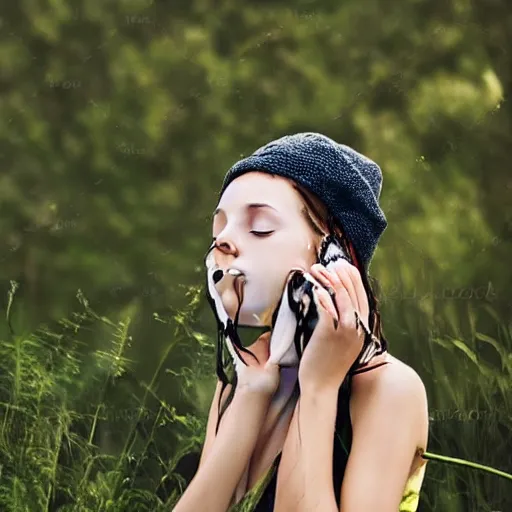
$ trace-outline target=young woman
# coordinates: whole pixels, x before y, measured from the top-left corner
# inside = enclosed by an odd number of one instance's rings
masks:
[[[235,378],[227,384],[220,353],[217,368],[219,379],[210,410],[205,441],[198,471],[175,508],[176,512],[225,512],[251,491],[256,511],[298,512],[415,511],[427,461],[420,456],[426,450],[428,433],[428,411],[425,387],[414,370],[389,354],[381,328],[378,307],[368,279],[368,267],[379,238],[388,223],[378,204],[382,182],[380,167],[352,149],[317,133],[302,133],[275,140],[233,166],[226,175],[213,221],[213,243],[209,252],[215,263],[211,291],[217,294],[218,303],[209,298],[216,312],[225,310],[220,333],[236,338],[236,325],[274,327],[278,324],[287,287],[290,271],[300,269],[314,285],[309,306],[317,313],[317,322],[299,358],[289,357],[293,350],[276,349],[284,335],[271,328],[262,334],[246,350],[230,347],[235,364]],[[335,239],[349,257],[337,259],[328,267],[318,258],[323,241]],[[378,350],[365,352],[370,334]],[[361,358],[363,352],[371,357]]]

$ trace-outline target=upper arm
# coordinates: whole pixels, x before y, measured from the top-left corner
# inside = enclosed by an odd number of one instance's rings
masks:
[[[206,430],[205,440],[198,468],[201,467],[211,449],[211,447],[215,438],[215,433],[218,417],[219,398],[222,387],[222,382],[218,379],[215,391],[210,408],[209,413]],[[223,395],[223,403],[224,403],[229,393],[231,386],[229,383],[225,389]]]
[[[385,512],[398,510],[413,461],[419,447],[426,449],[428,433],[428,411],[426,393],[423,383],[415,371],[405,365],[395,365],[379,375],[375,372],[369,372],[354,377],[350,409],[353,434],[352,445],[343,480],[341,491],[341,510],[347,511],[358,510],[377,510]]]

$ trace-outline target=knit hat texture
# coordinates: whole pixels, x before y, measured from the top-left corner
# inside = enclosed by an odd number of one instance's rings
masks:
[[[258,149],[251,155],[235,163],[226,173],[219,197],[233,180],[249,171],[260,171],[291,179],[315,194],[326,206],[355,248],[366,270],[368,269],[379,239],[387,225],[387,220],[379,205],[379,200],[382,187],[382,171],[376,163],[348,146],[341,144],[322,134],[311,132],[305,132],[285,136],[270,142]]]

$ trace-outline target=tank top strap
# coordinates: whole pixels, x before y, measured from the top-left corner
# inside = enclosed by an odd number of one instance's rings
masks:
[[[379,367],[384,365],[389,364],[389,361],[384,361],[370,367],[359,369],[352,372],[352,375],[354,375],[362,373],[373,370]]]

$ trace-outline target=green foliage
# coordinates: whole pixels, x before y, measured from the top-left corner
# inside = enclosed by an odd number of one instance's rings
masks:
[[[392,309],[401,308],[406,318],[405,331],[393,331],[393,339],[400,345],[400,338],[404,338],[401,357],[417,370],[426,386],[429,404],[430,420],[428,451],[485,465],[510,473],[512,462],[510,447],[510,433],[512,429],[512,324],[509,319],[501,318],[488,301],[444,301],[420,294],[420,299],[389,303],[384,306],[384,312],[393,315]],[[420,498],[421,509],[458,511],[473,510],[506,510],[510,504],[512,483],[504,479],[472,469],[456,467],[434,460],[428,463],[426,475]]]
[[[173,339],[148,384],[134,380],[135,386],[119,392],[123,378],[130,375],[130,361],[123,355],[132,340],[129,334],[130,317],[114,322],[96,313],[80,291],[77,295],[84,311],[59,322],[56,328],[42,327],[28,336],[12,335],[0,344],[0,468],[1,474],[0,505],[5,511],[32,510],[72,511],[77,510],[171,510],[188,483],[178,470],[179,462],[190,453],[198,453],[204,439],[205,419],[200,410],[183,414],[156,394],[158,383],[164,373],[171,373],[189,401],[194,401],[194,385],[206,368],[213,367],[213,348],[207,337],[195,331],[190,325],[198,305],[199,288],[188,291],[189,306],[167,318],[155,313],[154,319],[173,328]],[[483,310],[498,324],[498,340],[477,330],[478,316],[468,308],[469,338],[459,331],[457,336],[440,336],[434,333],[414,366],[420,368],[432,365],[439,379],[424,378],[428,389],[431,420],[429,451],[505,469],[510,467],[509,433],[512,429],[510,382],[512,375],[512,324],[504,324],[487,305]],[[465,468],[453,468],[434,460],[430,463],[420,501],[432,511],[442,505],[447,510],[467,510],[468,505],[494,511],[494,504],[505,504],[510,496],[510,482]],[[96,327],[108,330],[110,341],[108,350],[87,350],[80,339],[81,332]],[[183,345],[188,345],[195,339],[198,345],[181,371],[164,370],[171,354]],[[497,358],[487,361],[481,347],[490,347]],[[235,510],[252,510],[249,495]],[[12,312],[16,283],[12,283],[9,305]],[[433,319],[416,311],[416,318],[430,323]],[[113,434],[119,437],[116,444],[109,436]],[[431,355],[430,361],[424,361],[425,352]],[[452,324],[463,318],[451,317]]]
[[[382,1],[280,0],[276,2],[105,0],[8,1],[0,16],[0,279],[8,322],[0,323],[2,435],[0,478],[2,506],[32,511],[44,506],[87,507],[145,510],[180,494],[195,465],[183,454],[199,452],[203,423],[214,390],[212,314],[197,293],[204,278],[201,259],[210,238],[210,219],[224,172],[237,160],[275,137],[302,130],[320,131],[367,154],[382,166],[384,180],[381,202],[389,223],[372,262],[371,274],[377,277],[384,329],[392,353],[416,369],[426,384],[433,418],[430,450],[505,469],[510,469],[510,344],[512,215],[510,211],[511,83],[512,12],[506,0],[424,0]],[[511,510],[506,484],[489,476],[430,462],[419,511]],[[18,283],[16,308],[6,293],[13,278]],[[81,289],[82,313],[70,300]]]
[[[34,510],[87,511],[168,510],[183,489],[184,479],[174,471],[183,455],[192,452],[198,452],[204,439],[205,422],[201,414],[181,413],[175,407],[158,397],[155,390],[166,365],[168,353],[185,340],[188,345],[192,332],[189,323],[197,304],[197,290],[189,290],[191,299],[187,308],[162,321],[174,327],[173,341],[149,384],[132,379],[137,387],[121,391],[122,381],[131,376],[130,361],[123,355],[132,340],[129,334],[130,316],[115,323],[94,312],[81,291],[77,295],[84,311],[62,320],[53,328],[44,326],[29,335],[19,336],[14,333],[0,344],[0,469],[1,473],[0,508],[6,511]],[[82,331],[98,328],[107,330],[111,339],[107,350],[86,350],[80,340]],[[195,356],[189,358],[189,375],[198,375],[205,363]],[[184,389],[190,389],[181,373],[178,380]],[[205,337],[196,335],[205,348],[209,345]],[[112,435],[120,436],[118,440],[108,439]],[[187,398],[192,399],[194,394],[190,390]]]

